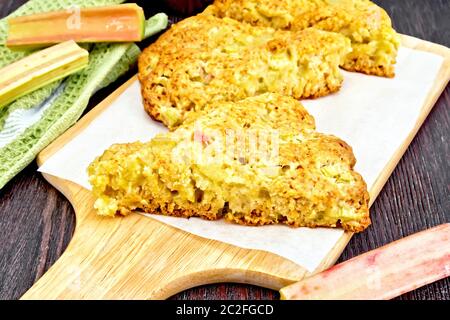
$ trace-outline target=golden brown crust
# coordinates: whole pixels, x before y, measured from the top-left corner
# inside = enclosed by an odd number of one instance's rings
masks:
[[[374,75],[382,77],[392,78],[395,77],[395,70],[394,66],[395,62],[395,57],[392,63],[384,65],[382,64],[377,64],[369,58],[370,59],[366,59],[362,57],[358,57],[353,59],[347,58],[343,65],[341,67],[347,71],[358,72],[363,73],[369,75]]]
[[[199,217],[210,220],[223,218],[228,221],[248,225],[261,225],[282,223],[295,227],[339,227],[356,232],[362,231],[370,224],[367,187],[361,176],[353,170],[356,161],[350,146],[340,139],[333,136],[316,133],[313,119],[297,100],[276,94],[264,94],[236,102],[220,102],[206,106],[204,110],[196,114],[190,114],[179,128],[172,132],[159,135],[147,143],[138,142],[130,144],[114,145],[89,166],[89,175],[94,193],[98,198],[96,207],[102,215],[128,214],[135,210],[178,217]],[[266,147],[255,151],[250,141],[257,141],[257,145]]]
[[[139,59],[139,79],[141,83],[145,108],[152,118],[161,121],[171,129],[178,127],[190,112],[201,110],[208,104],[219,101],[235,101],[267,92],[272,92],[291,96],[297,99],[319,97],[338,91],[343,79],[339,67],[344,57],[350,50],[350,42],[344,37],[337,34],[313,29],[308,29],[296,32],[289,32],[261,27],[253,27],[228,18],[220,19],[204,13],[182,21],[174,26],[143,52]]]
[[[342,66],[345,70],[361,72],[372,75],[394,77],[394,67],[398,48],[400,44],[400,39],[393,28],[389,17],[385,11],[369,0],[233,0],[217,0],[205,10],[209,14],[221,17],[228,17],[257,26],[263,26],[286,30],[301,30],[312,26],[318,29],[341,33],[352,41],[353,52],[349,54]]]

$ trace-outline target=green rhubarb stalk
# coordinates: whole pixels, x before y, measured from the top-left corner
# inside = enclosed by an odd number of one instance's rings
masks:
[[[58,80],[66,77],[69,75],[79,71],[87,66],[88,62],[89,53],[80,47],[73,41],[67,41],[32,54],[1,69],[0,70],[0,109],[18,98]]]

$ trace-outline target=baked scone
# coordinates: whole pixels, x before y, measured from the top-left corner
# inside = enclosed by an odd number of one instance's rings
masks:
[[[351,148],[343,141],[333,136],[317,133],[313,119],[298,101],[290,97],[267,93],[235,102],[220,102],[209,105],[196,115],[191,114],[181,126],[174,131],[159,135],[147,143],[114,144],[92,163],[87,170],[96,198],[95,207],[100,215],[113,216],[117,214],[126,215],[136,210],[157,214],[184,217],[196,216],[212,220],[222,218],[232,222],[248,225],[261,225],[283,223],[296,227],[342,227],[346,230],[357,232],[364,230],[370,223],[368,204],[369,197],[365,183],[360,175],[353,170],[355,159]]]
[[[139,60],[139,76],[146,111],[155,119],[161,121],[171,130],[181,124],[189,113],[201,110],[208,104],[218,101],[236,101],[263,93],[270,92],[291,96],[297,99],[322,96],[336,91],[340,88],[343,78],[339,67],[347,53],[351,50],[350,41],[342,35],[315,29],[308,29],[296,32],[291,32],[262,27],[255,27],[228,18],[222,19],[209,15],[201,14],[182,21],[175,25],[142,53]]]
[[[400,42],[400,38],[393,28],[388,14],[381,8],[369,0],[216,0],[213,5],[206,9],[206,13],[211,13],[219,17],[230,17],[240,21],[247,22],[253,25],[271,27],[286,30],[301,30],[312,26],[322,30],[338,32],[351,39],[353,49],[346,58],[342,66],[346,70],[387,77],[393,77],[397,53]]]

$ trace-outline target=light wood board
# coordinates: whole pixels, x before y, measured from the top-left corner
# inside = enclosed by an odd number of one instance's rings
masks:
[[[93,208],[94,199],[90,192],[73,183],[44,173],[45,178],[66,196],[73,206],[76,214],[76,226],[73,238],[65,252],[53,266],[25,294],[21,299],[163,299],[185,289],[200,285],[221,282],[249,283],[277,290],[310,274],[307,270],[286,259],[267,252],[243,249],[220,242],[201,238],[140,215],[136,214],[123,218],[106,218],[96,215]],[[404,46],[437,54],[443,56],[445,60],[433,87],[428,96],[416,125],[402,145],[394,155],[370,191],[372,204],[450,79],[450,49],[445,47],[408,36],[402,36]],[[79,122],[40,153],[37,160],[40,165],[79,133],[137,79],[133,77],[85,116]],[[345,233],[314,272],[319,272],[334,264],[351,237],[352,233]]]

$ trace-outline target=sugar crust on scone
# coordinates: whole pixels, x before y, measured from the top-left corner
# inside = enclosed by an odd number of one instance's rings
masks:
[[[397,53],[400,43],[400,38],[393,28],[390,18],[385,10],[368,0],[215,0],[214,4],[208,7],[205,11],[219,17],[228,17],[257,26],[264,26],[284,30],[296,31],[311,27],[343,34],[351,40],[353,50],[348,55],[342,65],[344,69],[378,76],[391,77],[395,76],[395,66]]]
[[[182,217],[199,217],[211,220],[223,218],[228,221],[248,225],[261,225],[282,223],[295,227],[341,227],[349,231],[360,232],[370,224],[367,187],[361,176],[353,170],[356,161],[350,146],[338,138],[316,132],[314,120],[297,100],[276,94],[265,94],[236,102],[219,102],[208,106],[197,114],[190,114],[183,125],[174,131],[159,135],[147,143],[114,144],[90,165],[88,171],[94,194],[97,198],[95,205],[100,215],[113,216],[117,214],[126,215],[136,210],[150,213]],[[260,153],[250,153],[250,142],[246,142],[231,153],[220,148],[220,136],[230,132],[238,133],[231,141],[252,132],[259,133],[276,132],[278,141],[269,143],[278,147],[276,157],[268,159]],[[198,161],[197,157],[203,153],[208,155],[207,161]]]
[[[283,94],[297,99],[320,97],[339,90],[343,80],[339,67],[347,53],[351,50],[349,40],[343,36],[335,33],[312,29],[291,32],[262,27],[255,27],[227,18],[221,19],[208,14],[201,14],[181,21],[173,26],[143,52],[139,59],[139,77],[145,109],[156,120],[161,121],[172,130],[180,125],[189,113],[201,110],[208,104],[220,101],[235,101],[268,92]]]

